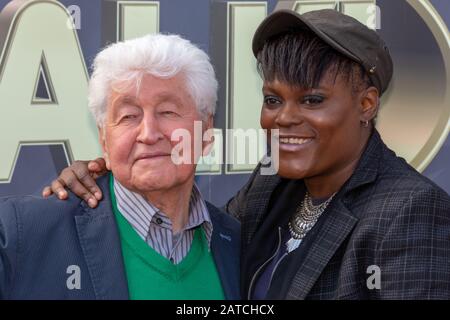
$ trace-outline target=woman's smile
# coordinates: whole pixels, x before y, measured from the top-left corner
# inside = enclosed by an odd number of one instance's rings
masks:
[[[305,150],[314,142],[314,138],[305,137],[285,136],[281,136],[281,134],[278,138],[279,148],[280,152],[299,152]]]

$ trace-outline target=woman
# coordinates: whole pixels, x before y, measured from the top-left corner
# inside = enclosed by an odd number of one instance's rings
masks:
[[[243,297],[256,299],[450,299],[450,198],[444,191],[416,171],[384,145],[375,127],[380,98],[387,88],[392,76],[392,61],[386,46],[376,33],[352,18],[332,10],[319,10],[302,15],[281,9],[267,17],[258,28],[253,39],[253,49],[264,84],[261,126],[269,130],[279,129],[279,170],[276,176],[260,175],[260,165],[256,168],[249,181],[227,205],[226,210],[240,219],[242,231],[241,289]],[[96,203],[93,176],[104,171],[102,160],[89,163],[89,173],[85,163],[77,162],[63,172],[58,180],[44,190],[45,197],[54,192],[67,197],[63,187],[68,186],[77,194]]]

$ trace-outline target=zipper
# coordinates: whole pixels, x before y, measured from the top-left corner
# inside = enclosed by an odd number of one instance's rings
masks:
[[[277,268],[282,261],[288,254],[286,251],[281,258],[279,260],[274,267],[274,268],[271,275],[269,283],[269,287],[268,287],[269,289],[272,282],[272,280]]]
[[[281,227],[279,227],[278,230],[279,239],[277,248],[274,254],[259,267],[253,276],[251,281],[250,284],[248,294],[248,300],[252,299],[251,298],[251,297],[253,286],[257,276],[264,267],[277,255],[280,249],[281,245]]]

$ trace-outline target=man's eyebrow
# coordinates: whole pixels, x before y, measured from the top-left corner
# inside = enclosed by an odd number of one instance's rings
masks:
[[[155,100],[163,102],[164,101],[168,101],[173,102],[178,105],[182,104],[183,101],[176,95],[170,92],[161,92],[163,93],[159,93],[155,96]]]
[[[136,97],[128,95],[124,95],[126,96],[120,96],[116,98],[113,102],[114,105],[127,104],[136,105],[138,104],[138,100]]]
[[[136,104],[138,100],[137,99],[136,97],[127,95],[125,96],[120,97],[117,101],[123,103],[129,103]]]
[[[158,103],[163,102],[172,102],[178,107],[180,107],[183,103],[182,99],[176,95],[170,92],[162,92],[157,94],[153,97],[153,101]],[[138,98],[132,95],[124,95],[116,98],[113,103],[115,105],[122,104],[139,105],[139,102],[140,103]]]

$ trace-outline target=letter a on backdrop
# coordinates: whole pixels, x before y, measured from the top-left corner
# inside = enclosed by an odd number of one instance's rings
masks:
[[[87,102],[87,93],[88,75],[75,27],[71,27],[71,16],[64,6],[53,0],[32,1],[22,0],[12,0],[0,13],[0,174],[0,182],[9,182],[19,153],[20,145],[61,144],[65,149],[69,161],[73,159],[90,159],[100,154],[95,124],[88,111]]]

